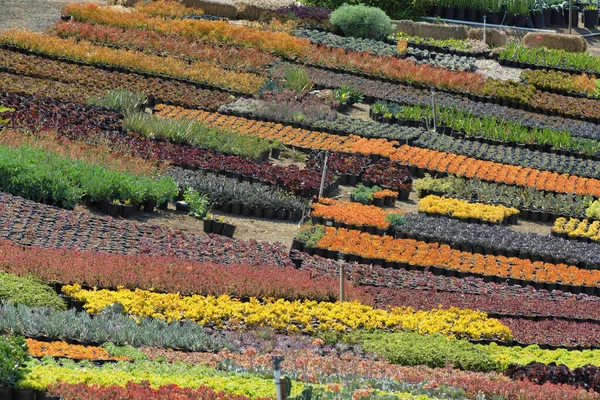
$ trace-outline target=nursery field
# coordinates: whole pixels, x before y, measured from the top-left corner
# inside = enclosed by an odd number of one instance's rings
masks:
[[[233,7],[215,2],[207,9],[166,1],[141,2],[129,9],[79,3],[67,4],[46,29],[32,26],[0,30],[0,400],[276,399],[497,400],[600,399],[600,80],[600,59],[584,52],[574,53],[511,41],[501,46],[474,39],[441,39],[394,30],[383,10],[313,0],[279,9],[275,1],[259,18],[230,20],[208,13]],[[511,80],[499,80],[479,70],[480,61],[510,71]],[[435,11],[414,7],[403,11],[382,5],[393,18]],[[427,23],[412,24],[413,33],[442,29]]]

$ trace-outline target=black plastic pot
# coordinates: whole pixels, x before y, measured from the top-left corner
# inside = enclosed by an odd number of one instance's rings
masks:
[[[237,215],[241,214],[242,210],[242,204],[239,202],[235,202],[231,204],[231,213],[235,215]]]
[[[144,203],[144,209],[143,207],[144,212],[152,212],[156,206],[156,201],[154,200],[146,200]]]
[[[120,213],[121,217],[126,218],[128,218],[132,216],[135,210],[135,206],[133,205],[121,205],[120,209]]]
[[[450,19],[455,19],[456,8],[454,7],[447,7],[446,9],[446,13],[445,18]]]
[[[436,6],[434,9],[433,14],[434,18],[436,16],[441,17],[443,18],[446,14],[446,7],[444,6]]]
[[[544,23],[545,21],[546,26],[549,26],[551,23],[551,19],[552,11],[550,7],[548,7],[543,9]]]
[[[121,205],[119,204],[113,204],[112,202],[108,204],[108,215],[112,216],[110,217],[115,217],[119,216],[120,212]]]
[[[218,221],[214,221],[213,219],[212,228],[212,233],[220,235],[223,231],[224,223]]]
[[[225,223],[223,226],[223,229],[222,234],[225,236],[232,238],[235,232],[236,228],[236,226],[232,224]]]
[[[159,205],[159,209],[163,210],[167,210],[168,208],[169,201],[165,201]]]
[[[466,10],[466,20],[472,22],[478,22],[478,20],[479,10],[472,8],[470,8]]]
[[[203,229],[205,233],[212,233],[212,229],[213,221],[212,219],[204,219],[203,222]]]
[[[598,26],[599,12],[599,10],[584,10],[584,26],[588,29],[592,29]]]
[[[455,18],[453,19],[463,21],[466,19],[466,9],[462,7],[458,7],[460,8],[456,8],[455,14]]]
[[[516,24],[514,24],[518,27],[526,27],[527,23],[528,17],[527,15],[519,14],[516,19]]]
[[[253,211],[254,211],[250,206],[244,205],[242,211],[242,215],[248,217],[252,215],[253,215]]]
[[[0,400],[12,400],[13,398],[13,390],[11,387],[7,387],[9,388],[0,389]]]
[[[35,400],[35,392],[32,390],[18,389],[14,389],[13,394],[13,400]]]
[[[177,201],[176,204],[176,211],[185,212],[189,212],[189,204],[183,201]]]
[[[550,8],[551,12],[551,17],[550,21],[552,25],[556,25],[561,26],[565,24],[565,19],[563,15],[562,9],[558,7],[552,7]]]
[[[579,7],[574,6],[573,9],[572,18],[571,25],[572,23],[572,28],[577,28],[579,25],[579,11],[580,11]],[[570,9],[567,8],[563,9],[563,11],[565,24],[567,24],[568,26],[569,16],[569,10]]]
[[[271,157],[274,159],[278,159],[280,155],[281,151],[282,150],[278,148],[274,148],[273,150],[272,148]]]
[[[490,24],[494,24],[498,25],[501,24],[504,16],[504,12],[492,12],[490,13],[489,14],[488,21]]]
[[[536,29],[541,29],[545,28],[546,24],[545,26],[544,16],[542,12],[543,11],[533,11],[535,12],[531,12],[531,19],[533,24]]]
[[[505,16],[503,25],[508,26],[514,26],[516,22],[516,18],[517,18],[516,14],[512,14],[506,13]]]

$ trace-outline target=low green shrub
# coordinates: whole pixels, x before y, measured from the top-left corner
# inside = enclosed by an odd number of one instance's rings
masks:
[[[124,129],[150,137],[169,140],[178,143],[186,143],[203,148],[227,154],[257,158],[279,145],[260,138],[237,134],[221,129],[207,126],[200,122],[190,120],[163,118],[148,114],[136,113],[125,116],[124,123]]]
[[[301,0],[301,2],[307,5],[311,5],[323,7],[335,10],[345,4],[355,5],[360,4],[379,8],[392,18],[397,20],[402,19],[415,19],[426,15],[429,9],[433,4],[432,0],[346,0]]]
[[[345,4],[330,14],[330,22],[341,29],[345,36],[350,36],[362,38],[376,39],[380,40],[383,39],[392,33],[392,27],[390,18],[381,9],[374,7],[370,7],[362,5],[349,5]]]
[[[20,336],[15,337],[7,336],[8,337],[0,336],[0,389],[14,386],[24,378],[27,371],[25,367],[26,363],[29,359],[27,347],[24,338]]]
[[[480,372],[495,371],[499,369],[498,363],[494,361],[489,353],[485,348],[479,347],[467,341],[447,338],[441,335],[425,335],[409,332],[397,332],[393,333],[356,331],[341,338],[345,343],[354,344],[360,343],[364,351],[371,352],[386,357],[391,363],[405,365],[426,365],[433,368],[441,368],[450,365],[460,369]]]
[[[37,278],[32,276],[21,277],[0,271],[0,301],[10,301],[14,303],[19,303],[34,307],[37,306],[42,306],[60,310],[66,309],[66,305],[54,290]]]

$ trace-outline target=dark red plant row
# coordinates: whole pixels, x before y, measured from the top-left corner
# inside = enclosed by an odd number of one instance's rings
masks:
[[[596,323],[582,322],[575,322],[555,319],[535,321],[520,319],[506,318],[502,318],[500,322],[509,327],[513,335],[513,339],[524,344],[544,344],[559,347],[566,347],[571,348],[575,347],[583,349],[592,347],[596,348],[600,347],[600,324]]]
[[[162,400],[166,399],[173,400],[250,400],[250,398],[242,395],[233,395],[222,391],[218,392],[211,388],[202,385],[199,389],[181,388],[174,384],[162,386],[157,389],[152,388],[147,380],[139,383],[128,382],[125,387],[117,386],[106,386],[88,385],[84,383],[77,384],[61,383],[54,384],[48,388],[47,395],[60,397],[63,400],[78,400],[82,399],[91,400]],[[257,400],[271,400],[268,398],[260,398]]]
[[[222,105],[229,103],[232,99],[228,93],[219,91],[200,89],[191,84],[157,78],[145,77],[140,75],[109,71],[97,68],[55,61],[41,57],[2,50],[0,50],[0,65],[5,70],[12,73],[37,78],[53,80],[85,87],[89,87],[105,91],[116,89],[122,89],[134,92],[141,92],[153,96],[160,101],[166,103],[172,103],[193,108],[215,109]],[[81,103],[85,103],[88,94],[82,93]]]
[[[121,286],[132,289],[152,289],[163,292],[174,293],[212,295],[217,296],[225,294],[241,298],[255,297],[260,298],[310,299],[322,301],[334,301],[337,297],[337,286],[339,281],[335,278],[321,277],[312,278],[310,272],[296,269],[290,266],[285,267],[245,263],[224,265],[208,261],[199,262],[175,257],[167,257],[140,255],[131,255],[64,249],[51,249],[35,246],[22,247],[4,239],[0,239],[1,270],[21,276],[34,275],[49,283],[73,284],[78,283],[83,285],[110,288]],[[370,296],[362,295],[362,290],[349,286],[350,297],[368,303],[372,303]]]
[[[545,364],[534,362],[524,365],[510,365],[504,373],[512,379],[520,381],[529,381],[541,385],[547,383],[574,386],[575,387],[600,392],[600,369],[596,366],[592,365],[588,365],[572,370],[565,365]]]
[[[45,79],[41,79],[1,72],[0,73],[0,92],[8,92],[30,96],[36,96],[68,102],[84,103],[87,97],[100,97],[105,95],[105,91],[97,88],[81,86],[73,84],[69,84],[57,81]]]
[[[60,248],[86,250],[125,254],[142,254],[154,257],[158,256],[175,257],[220,264],[241,264],[284,267],[293,265],[288,256],[288,249],[281,244],[271,244],[264,242],[233,240],[219,235],[199,235],[156,225],[147,225],[137,224],[102,216],[64,210],[27,200],[16,196],[0,193],[0,237],[21,245],[32,245],[49,248]]]
[[[369,182],[376,185],[398,191],[412,190],[412,177],[407,167],[395,161],[383,160],[372,162],[370,158],[365,155],[332,153],[328,156],[327,166],[328,171],[340,176],[345,175],[358,178],[364,182]],[[324,162],[324,156],[323,152],[316,152],[309,155],[306,166],[310,168],[315,168],[322,172],[322,166]],[[350,177],[350,186],[354,183]]]
[[[557,291],[537,290],[532,287],[510,286],[505,283],[489,283],[480,278],[469,277],[465,278],[447,277],[433,274],[427,271],[383,268],[379,266],[344,262],[345,270],[349,280],[359,284],[374,297],[376,304],[407,305],[421,309],[432,309],[440,305],[479,309],[493,314],[510,315],[518,315],[530,317],[562,317],[585,320],[590,319],[600,321],[600,298],[583,294],[578,295]],[[338,276],[340,262],[294,251],[291,256],[302,261],[300,268],[309,271],[315,276]]]

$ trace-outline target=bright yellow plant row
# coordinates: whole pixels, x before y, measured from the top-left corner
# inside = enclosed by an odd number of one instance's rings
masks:
[[[65,39],[44,34],[36,33],[21,29],[10,29],[0,34],[0,42],[13,45],[33,51],[49,55],[65,57],[96,65],[106,64],[117,67],[128,68],[147,73],[153,73],[180,78],[184,78],[201,83],[207,83],[249,93],[255,93],[264,81],[263,77],[255,74],[236,71],[225,70],[211,63],[198,61],[191,63],[172,57],[161,57],[137,51],[121,49],[113,49],[88,42],[71,39]]]
[[[567,222],[567,219],[563,217],[556,219],[552,231],[561,234],[566,234],[570,237],[577,237],[588,238],[595,241],[600,240],[600,221],[594,221],[590,223],[587,219],[580,220],[575,218],[570,218]]]
[[[280,299],[267,299],[260,301],[254,298],[247,302],[243,302],[225,295],[218,297],[197,295],[184,297],[179,294],[162,294],[137,289],[133,291],[121,288],[116,291],[104,290],[84,290],[78,285],[64,287],[62,291],[75,299],[85,303],[85,309],[91,313],[98,313],[110,304],[119,303],[133,316],[165,319],[169,321],[190,320],[205,325],[213,325],[221,328],[242,329],[267,326],[283,332],[300,332],[311,333],[330,330],[345,332],[361,329],[404,330],[413,331],[424,334],[431,333],[440,333],[450,337],[485,338],[498,338],[504,340],[511,339],[511,330],[495,319],[488,318],[484,312],[454,308],[423,311],[410,308],[392,308],[388,310],[377,309],[355,302],[334,303],[306,300],[293,302]]]
[[[418,210],[422,212],[432,213],[451,216],[462,219],[474,218],[495,223],[499,223],[509,216],[518,214],[519,210],[502,206],[496,206],[477,203],[472,203],[462,200],[452,199],[431,195],[419,200],[418,206]]]

